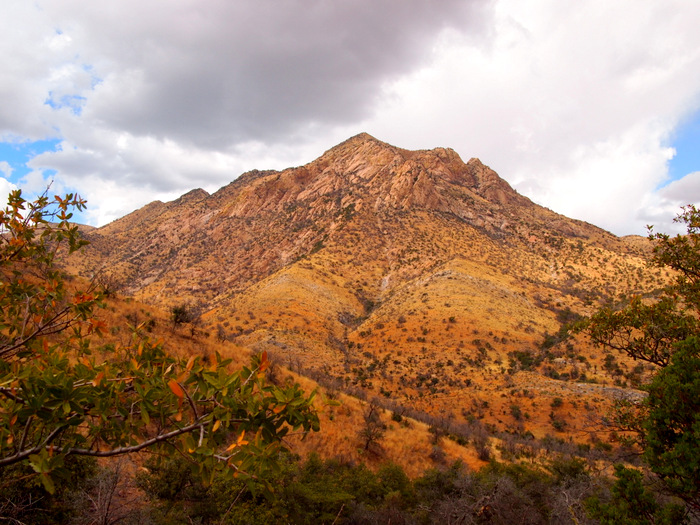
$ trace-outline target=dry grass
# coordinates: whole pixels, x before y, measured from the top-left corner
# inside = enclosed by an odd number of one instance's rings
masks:
[[[109,326],[155,321],[151,332],[179,355],[211,355],[218,350],[244,364],[250,353],[265,350],[300,381],[305,374],[338,392],[354,391],[458,424],[477,420],[489,429],[588,442],[596,421],[620,394],[636,395],[634,389],[650,372],[631,360],[591,347],[584,339],[553,339],[567,317],[590,314],[604,304],[617,304],[632,295],[659,289],[670,277],[664,270],[646,267],[651,244],[643,238],[618,238],[591,225],[573,221],[527,202],[492,178],[499,194],[492,198],[477,182],[489,173],[443,152],[408,152],[370,141],[359,146],[351,141],[304,167],[282,171],[250,173],[210,197],[198,191],[170,203],[155,203],[90,234],[94,245],[86,253],[69,261],[70,268],[88,277],[103,266],[120,290],[153,307],[119,299]],[[358,461],[375,461],[357,451],[357,432],[362,410],[351,397],[339,407],[323,407],[324,431],[299,447],[304,454],[311,446]],[[411,428],[402,427],[386,417],[388,426],[384,447],[386,456],[427,465],[434,446],[418,422]],[[166,309],[184,302],[203,304],[209,336],[190,337],[185,329],[171,330]],[[130,333],[124,327],[107,337],[124,345]],[[218,343],[215,337],[219,325],[232,342]],[[449,457],[458,455],[451,442],[441,445]]]

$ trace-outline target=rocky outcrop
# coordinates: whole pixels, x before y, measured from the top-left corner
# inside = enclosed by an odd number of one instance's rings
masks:
[[[448,238],[452,228],[471,228],[501,242],[515,243],[543,237],[538,232],[547,228],[557,235],[586,237],[600,235],[601,230],[566,218],[536,205],[512,189],[509,184],[478,159],[472,158],[465,164],[455,151],[445,148],[411,151],[391,146],[363,132],[328,150],[319,158],[304,166],[277,171],[250,171],[211,195],[198,188],[169,203],[154,202],[104,227],[86,234],[93,242],[90,255],[77,263],[87,275],[108,266],[127,292],[163,297],[165,290],[197,296],[198,300],[213,304],[257,282],[294,261],[334,242],[343,242],[340,232],[352,226],[359,236],[368,236],[379,245],[413,233],[393,230],[410,218],[440,222]],[[357,259],[375,257],[358,252]]]

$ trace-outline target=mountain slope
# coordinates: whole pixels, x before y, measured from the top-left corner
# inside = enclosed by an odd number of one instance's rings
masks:
[[[223,294],[241,290],[339,236],[341,229],[350,225],[386,244],[393,237],[388,229],[420,212],[451,221],[450,228],[466,228],[483,233],[492,239],[525,240],[543,240],[552,235],[593,239],[623,246],[613,236],[584,223],[567,219],[538,206],[516,192],[494,172],[475,158],[464,164],[454,151],[440,148],[430,151],[407,151],[388,145],[362,133],[339,145],[308,165],[282,171],[248,172],[211,196],[202,190],[194,190],[170,203],[155,202],[94,232],[90,266],[95,270],[101,262],[107,262],[111,271],[128,292],[148,297],[168,288],[170,297],[186,292],[206,302],[215,302]]]
[[[465,419],[482,416],[498,426],[520,428],[524,423],[510,414],[513,403],[523,403],[540,433],[551,429],[551,421],[531,407],[533,401],[521,392],[536,390],[560,397],[563,382],[554,378],[598,380],[599,385],[584,388],[572,383],[563,384],[573,399],[591,397],[590,411],[617,392],[601,384],[629,381],[603,367],[604,357],[581,343],[544,346],[545,337],[558,332],[561,322],[615,297],[655,286],[642,271],[647,242],[638,239],[621,239],[587,223],[566,218],[531,202],[476,158],[464,163],[453,150],[408,151],[383,143],[364,133],[341,143],[308,165],[279,171],[252,171],[211,195],[196,189],[170,203],[155,202],[106,226],[85,234],[93,242],[84,256],[72,262],[86,276],[103,269],[124,292],[163,307],[189,302],[202,304],[209,322],[218,325],[240,344],[270,352],[283,362],[324,380],[382,395],[421,409]]]

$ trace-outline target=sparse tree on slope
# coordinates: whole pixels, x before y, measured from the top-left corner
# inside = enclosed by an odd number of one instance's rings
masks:
[[[372,400],[364,407],[363,416],[364,423],[358,433],[359,436],[363,443],[364,450],[368,451],[372,448],[379,448],[379,442],[383,437],[387,428],[381,419],[381,408],[376,400]]]

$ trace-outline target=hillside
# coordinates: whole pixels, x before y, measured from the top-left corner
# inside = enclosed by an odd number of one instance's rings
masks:
[[[457,422],[481,421],[494,429],[541,436],[553,433],[585,441],[589,423],[618,395],[638,395],[632,390],[647,370],[588,346],[584,341],[563,340],[561,325],[610,301],[661,286],[667,275],[646,269],[647,240],[639,238],[619,238],[590,224],[566,218],[528,200],[476,158],[464,163],[453,150],[407,151],[362,134],[341,143],[307,165],[280,171],[250,171],[211,195],[196,189],[169,203],[155,202],[106,226],[85,233],[92,245],[69,264],[84,277],[103,272],[118,291],[162,308],[188,303],[205,310],[205,321],[244,348],[268,351],[277,361],[337,389],[342,389]]]

